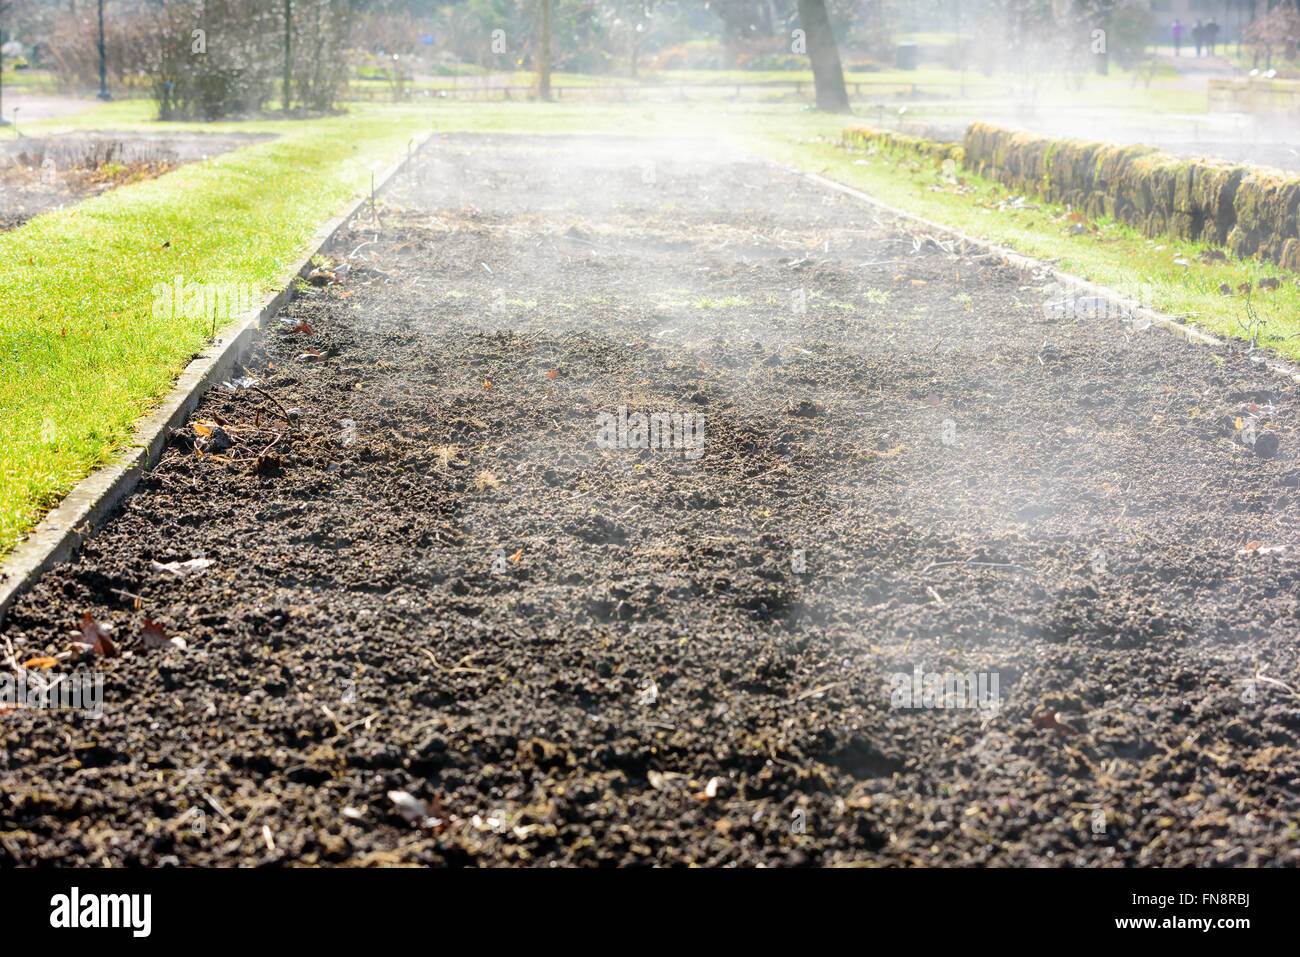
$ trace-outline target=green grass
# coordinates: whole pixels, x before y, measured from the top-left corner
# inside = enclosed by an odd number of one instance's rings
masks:
[[[964,37],[968,42],[977,38],[968,33],[960,34],[956,32],[922,32],[901,33],[898,37],[899,42],[911,42],[920,45],[938,46],[952,44],[958,41],[959,37]]]
[[[552,74],[553,87],[650,85],[677,86],[681,85],[788,84],[813,82],[811,70],[683,70],[644,71],[636,77],[610,74],[593,75],[557,72]],[[536,74],[531,71],[478,71],[457,76],[437,75],[418,75],[405,84],[407,88],[436,90],[460,87],[475,89],[483,87],[486,81],[522,90],[536,87]],[[846,81],[890,85],[910,85],[914,83],[957,84],[958,75],[947,70],[919,71],[845,72]],[[351,80],[350,86],[367,90],[389,90],[388,80],[378,76],[363,76]]]
[[[933,95],[948,101],[962,89],[968,99],[1015,94],[1017,84],[1006,73],[987,77],[975,70],[960,71],[931,65],[912,70],[845,71],[845,82],[863,98],[890,98],[902,95],[924,97]],[[1039,96],[1067,101],[1074,106],[1129,106],[1136,110],[1148,109],[1205,112],[1205,94],[1187,90],[1134,84],[1132,74],[1116,71],[1108,77],[1086,76],[1077,90],[1059,76],[1042,81]],[[623,75],[552,74],[552,84],[557,88],[609,86],[717,87],[725,95],[727,87],[765,85],[785,90],[797,83],[809,88],[813,81],[811,70],[676,69],[644,72],[634,78]],[[457,88],[471,90],[482,89],[488,75],[480,72],[457,77],[420,75],[406,83],[407,90],[432,91]],[[536,75],[529,71],[491,71],[491,82],[522,93],[536,86]],[[352,80],[351,89],[380,98],[390,90],[387,82],[374,76]],[[1170,69],[1165,74],[1176,76]]]
[[[417,75],[403,84],[406,90],[428,91],[459,89],[480,90],[490,83],[493,88],[502,84],[515,91],[526,91],[536,87],[536,74],[530,71],[479,71],[463,73],[457,76],[441,75]],[[628,85],[639,81],[625,77],[562,73],[552,73],[552,87],[564,88],[580,86]],[[350,90],[364,92],[369,96],[381,97],[392,92],[391,82],[381,76],[352,77],[349,83]]]
[[[298,123],[269,122],[217,125],[249,131],[278,133],[282,137],[184,167],[157,180],[127,186],[61,211],[39,216],[20,229],[0,234],[0,554],[9,550],[69,488],[119,448],[139,416],[167,391],[180,369],[210,337],[210,322],[191,319],[153,318],[153,285],[179,275],[192,282],[242,282],[264,287],[278,279],[323,222],[370,181],[371,164],[390,161],[403,151],[410,137],[429,130],[428,117],[412,111],[370,109],[344,117]],[[139,116],[141,104],[121,103],[49,126],[77,128],[81,123],[120,129]]]
[[[40,70],[12,70],[6,66],[0,79],[0,103],[3,98],[3,93],[10,92],[53,94],[58,91],[57,78],[51,72]]]

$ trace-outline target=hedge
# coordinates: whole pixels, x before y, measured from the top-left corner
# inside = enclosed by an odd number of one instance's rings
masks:
[[[1075,208],[1091,216],[1104,215],[1137,228],[1150,237],[1166,236],[1230,248],[1239,258],[1254,255],[1292,269],[1300,269],[1300,233],[1296,227],[1300,207],[1300,178],[1282,171],[1209,160],[1181,160],[1150,146],[1129,146],[1042,137],[975,122],[968,128],[964,141],[964,168],[1015,189]]]
[[[905,152],[932,159],[941,164],[945,160],[951,159],[959,165],[963,162],[963,148],[961,144],[938,142],[897,132],[855,126],[846,128],[843,132],[843,140],[846,145],[861,148],[874,147],[887,150]]]
[[[1151,237],[1170,237],[1228,248],[1239,257],[1255,256],[1300,271],[1300,177],[1278,170],[1211,160],[1182,160],[1149,146],[1129,146],[1043,137],[976,122],[969,127],[962,144],[936,142],[900,133],[849,126],[843,134],[845,144],[906,152],[941,162],[950,158],[967,170],[1024,193],[1069,206],[1093,217],[1106,216],[1134,227]]]

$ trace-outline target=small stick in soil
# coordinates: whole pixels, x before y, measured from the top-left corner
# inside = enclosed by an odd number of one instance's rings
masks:
[[[477,653],[472,653],[462,657],[453,667],[448,668],[440,664],[432,653],[427,649],[420,649],[440,672],[444,674],[469,673],[485,673],[487,669],[467,667],[468,663],[475,657]]]
[[[283,405],[274,397],[259,387],[249,385],[248,390],[261,394],[273,403],[280,411],[282,417],[292,428],[292,420]]]
[[[277,444],[281,440],[281,436],[279,433],[275,433],[273,439],[262,449],[258,453],[255,460],[259,460]]]
[[[22,668],[16,660],[14,649],[10,640],[6,637],[4,640],[5,644],[7,661],[11,668],[20,675],[25,673],[25,669]]]
[[[793,701],[798,702],[836,688],[845,683],[842,681],[837,681],[821,685],[805,691],[795,697]]]
[[[122,589],[110,588],[109,591],[123,598],[131,599],[136,603],[134,608],[139,609],[144,600],[143,597]]]
[[[212,794],[204,792],[202,796],[207,803],[223,818],[230,823],[235,823],[233,818],[220,804]]]
[[[954,560],[933,563],[922,570],[920,574],[924,575],[934,569],[943,567],[960,566],[998,568],[1009,568],[1032,574],[1034,573],[1032,569],[1013,563],[979,562],[968,560]]]

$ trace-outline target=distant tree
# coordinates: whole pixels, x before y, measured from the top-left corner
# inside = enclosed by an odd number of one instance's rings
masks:
[[[308,110],[326,111],[334,109],[335,100],[348,80],[348,51],[351,46],[358,4],[355,0],[293,0],[292,26],[293,32],[290,48],[292,52],[291,74],[295,99]]]
[[[1261,51],[1264,55],[1266,67],[1270,66],[1274,52],[1284,54],[1288,60],[1294,60],[1300,39],[1300,15],[1294,7],[1278,6],[1265,15],[1255,20],[1247,26],[1243,34],[1243,39],[1254,48],[1256,63]]]
[[[705,5],[717,15],[723,24],[723,39],[729,44],[772,36],[777,28],[779,15],[776,9],[777,4],[769,0],[717,0],[717,2],[706,2]]]
[[[807,52],[813,69],[817,108],[825,112],[842,113],[851,112],[843,76],[842,66],[831,22],[826,7],[825,0],[798,0],[799,21],[805,33]]]
[[[0,74],[2,74],[3,68],[3,46],[6,41],[5,26],[6,25],[5,16],[10,10],[12,5],[11,0],[0,0]],[[5,123],[3,115],[0,111],[0,123]],[[2,107],[2,101],[0,101],[0,107]]]
[[[1086,43],[1086,55],[1091,57],[1096,73],[1107,75],[1112,56],[1122,66],[1128,66],[1140,59],[1151,27],[1151,13],[1147,0],[1074,0],[1074,21],[1069,27],[1075,47],[1082,48]]]
[[[538,98],[548,102],[551,98],[552,33],[551,14],[551,0],[539,0],[539,50],[537,58]]]
[[[655,0],[607,0],[601,6],[601,18],[611,38],[622,36],[625,44],[629,76],[636,77],[638,73],[638,61],[643,47],[652,35],[662,5]]]

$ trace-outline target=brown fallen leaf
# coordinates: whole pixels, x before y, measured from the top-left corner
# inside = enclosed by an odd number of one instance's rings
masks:
[[[58,663],[58,659],[51,657],[37,657],[22,663],[22,668],[34,668],[42,670],[47,670]]]
[[[1259,542],[1252,542],[1251,545],[1237,551],[1237,557],[1272,555],[1282,554],[1287,552],[1291,547],[1285,544],[1270,546],[1261,546]]]
[[[95,621],[90,613],[85,612],[79,631],[74,632],[74,643],[81,645],[96,654],[106,657],[117,657],[120,653],[110,638],[109,630]]]
[[[558,375],[558,370],[552,369],[546,373],[546,378],[551,379],[555,379]]]
[[[1033,718],[1033,723],[1035,727],[1053,730],[1064,736],[1075,735],[1079,733],[1077,729],[1061,721],[1058,711],[1048,711]]]
[[[145,648],[164,648],[186,650],[187,646],[184,640],[176,636],[169,636],[161,624],[146,618],[142,624],[141,634]]]
[[[289,329],[289,333],[301,333],[309,335],[313,335],[314,331],[306,320],[302,320],[296,325]]]

